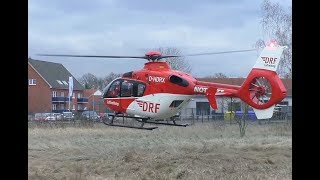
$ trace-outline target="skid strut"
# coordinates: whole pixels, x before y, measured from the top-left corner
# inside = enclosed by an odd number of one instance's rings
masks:
[[[161,125],[176,126],[185,127],[189,125],[190,124],[176,124],[175,120],[172,120],[173,123],[166,122],[162,122],[151,120],[148,118],[144,118],[138,117],[128,116],[121,114],[111,114],[109,115],[110,117],[109,122],[105,121],[103,121],[103,123],[109,126],[123,127],[130,128],[138,129],[151,130],[158,128],[159,127],[144,127],[144,124],[148,123],[149,124],[157,124]],[[116,117],[131,118],[142,124],[139,126],[133,126],[121,124],[116,124],[115,125],[114,120]]]

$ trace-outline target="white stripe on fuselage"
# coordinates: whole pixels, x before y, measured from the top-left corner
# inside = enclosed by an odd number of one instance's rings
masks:
[[[143,117],[148,117],[154,119],[163,119],[171,117],[177,114],[190,100],[193,96],[193,95],[170,94],[167,93],[159,93],[155,94],[152,94],[141,97],[138,98],[131,103],[128,107],[126,113],[133,116],[136,115]],[[174,108],[170,107],[169,107],[173,100],[183,100],[183,101],[179,106]]]

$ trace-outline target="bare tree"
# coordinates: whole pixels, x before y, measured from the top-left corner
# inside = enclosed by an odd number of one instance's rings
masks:
[[[219,72],[221,73],[214,73],[214,75],[204,77],[207,78],[228,78],[228,76],[223,73]]]
[[[236,121],[239,126],[240,136],[240,137],[244,137],[245,136],[246,128],[248,124],[247,121],[248,117],[248,113],[249,105],[245,103],[243,103],[244,112],[240,118],[235,118]]]
[[[279,45],[287,46],[283,53],[282,60],[279,65],[278,73],[281,77],[292,78],[292,7],[289,7],[287,11],[277,3],[272,3],[268,0],[264,0],[261,7],[262,11],[262,22],[261,20],[263,30],[267,35],[269,39],[273,39],[277,41]],[[263,39],[259,39],[254,46],[259,48],[265,47],[269,40],[265,41]]]
[[[99,79],[94,75],[90,73],[88,73],[84,74],[84,75],[80,77],[78,81],[85,87],[85,89],[97,88],[99,83]]]
[[[103,78],[102,87],[102,88],[109,84],[111,81],[119,77],[121,77],[121,74],[117,74],[112,72],[110,73]]]
[[[166,60],[169,64],[172,69],[182,71],[187,73],[191,73],[191,67],[189,63],[185,60],[185,57],[173,57],[169,58],[166,58]],[[161,47],[156,50],[159,51],[163,54],[161,55],[181,55],[181,51],[179,49],[171,47]]]
[[[86,88],[84,89],[89,89],[94,88],[102,90],[106,85],[116,78],[121,76],[121,74],[118,74],[111,72],[103,78],[99,77],[97,77],[94,75],[90,73],[87,73],[80,77],[78,81]]]

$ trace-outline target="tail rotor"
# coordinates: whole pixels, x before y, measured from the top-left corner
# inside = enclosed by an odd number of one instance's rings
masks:
[[[261,105],[266,104],[270,99],[272,95],[272,88],[270,83],[268,79],[262,76],[261,76],[253,79],[250,84],[249,90],[250,94],[250,98],[254,104]]]

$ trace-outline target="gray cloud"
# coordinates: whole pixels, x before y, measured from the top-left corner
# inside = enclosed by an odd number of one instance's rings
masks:
[[[28,15],[28,53],[32,58],[62,63],[75,75],[79,77],[85,73],[89,72],[98,76],[103,76],[111,72],[120,73],[142,68],[145,60],[119,59],[98,59],[43,57],[35,56],[39,53],[69,54],[112,55],[143,55],[146,49],[169,46],[179,48],[186,54],[195,53],[245,49],[251,48],[257,39],[263,38],[260,23],[260,5],[261,1],[237,0],[227,1],[202,1],[198,2],[189,0],[185,1],[138,1],[121,0],[71,1],[41,1],[29,0]],[[199,76],[209,75],[220,72],[236,76],[246,76],[256,59],[256,53],[249,53],[212,56],[193,57],[188,60],[193,67],[192,75]],[[287,0],[287,4],[292,3]]]

